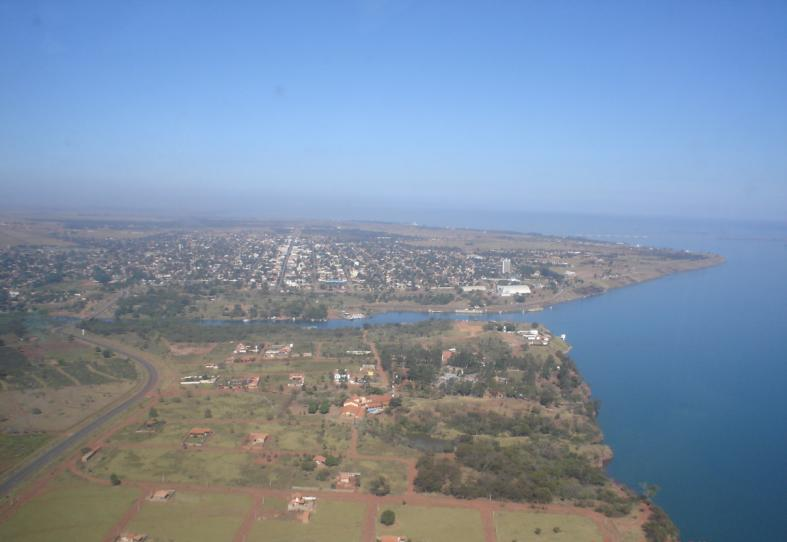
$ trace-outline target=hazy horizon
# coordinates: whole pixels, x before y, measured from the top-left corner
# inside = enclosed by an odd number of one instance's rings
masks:
[[[394,209],[443,209],[521,212],[787,220],[787,6],[783,3],[600,3],[596,4],[348,1],[225,6],[189,3],[0,2],[0,207],[5,209],[126,210],[133,212],[218,213],[343,217]]]

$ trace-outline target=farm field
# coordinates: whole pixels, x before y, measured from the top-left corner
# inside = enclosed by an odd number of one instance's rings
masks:
[[[377,515],[386,509],[394,510],[396,517],[396,522],[391,526],[384,526],[377,522],[377,536],[388,535],[402,536],[413,542],[477,542],[484,539],[481,517],[478,511],[459,508],[424,507],[407,505],[388,506],[381,506]],[[507,542],[511,539],[498,538],[499,542]]]

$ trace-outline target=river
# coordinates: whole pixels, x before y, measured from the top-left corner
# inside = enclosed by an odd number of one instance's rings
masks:
[[[602,406],[600,424],[616,456],[609,466],[611,476],[635,488],[644,480],[662,487],[656,498],[680,527],[683,540],[726,542],[745,540],[784,540],[787,536],[787,288],[787,225],[576,217],[539,217],[532,221],[522,217],[496,215],[459,223],[434,216],[427,224],[496,228],[562,234],[580,234],[609,240],[717,252],[728,259],[722,266],[668,277],[558,306],[539,313],[512,313],[506,319],[543,322],[556,333],[566,333],[579,367]],[[390,313],[370,318],[369,323],[416,321],[431,316],[420,313]],[[457,318],[455,314],[437,314],[430,317]],[[347,324],[328,321],[329,327]]]

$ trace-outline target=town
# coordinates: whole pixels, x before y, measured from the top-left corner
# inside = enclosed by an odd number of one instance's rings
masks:
[[[47,233],[52,245],[17,244],[0,248],[0,310],[25,310],[40,308],[61,315],[135,317],[155,312],[157,316],[252,319],[269,318],[324,319],[328,317],[362,318],[366,311],[393,308],[470,311],[524,307],[530,309],[590,295],[676,271],[718,264],[713,256],[576,239],[371,224],[292,225],[284,223],[273,226],[240,224],[234,228],[155,228],[130,234],[88,222],[53,226]],[[169,298],[165,309],[145,296],[154,291],[157,298]],[[5,223],[6,228],[22,228],[21,224]]]

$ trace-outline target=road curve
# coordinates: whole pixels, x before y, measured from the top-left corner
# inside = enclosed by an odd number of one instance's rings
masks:
[[[122,349],[113,348],[116,352],[136,361],[144,368],[147,374],[147,383],[129,398],[98,417],[45,452],[30,463],[15,471],[10,476],[0,483],[0,496],[8,495],[12,491],[28,477],[39,471],[100,428],[115,416],[140,400],[156,386],[159,376],[155,367],[147,361]],[[105,346],[85,338],[80,337],[81,340],[97,346]]]

